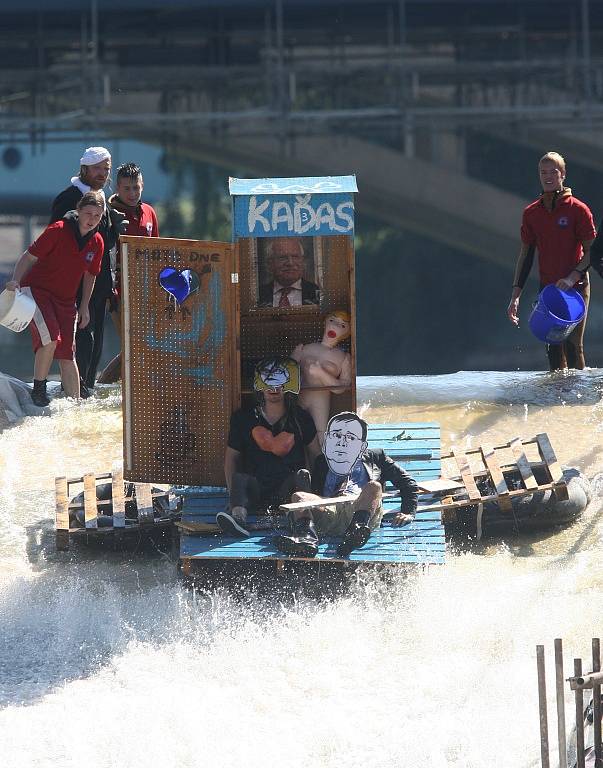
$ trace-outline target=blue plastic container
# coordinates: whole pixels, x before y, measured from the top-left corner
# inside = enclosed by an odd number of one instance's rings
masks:
[[[159,279],[160,284],[170,295],[174,297],[179,304],[183,302],[188,296],[199,288],[199,280],[197,275],[194,271],[187,269],[181,271],[170,267],[166,267],[160,272]]]
[[[529,327],[533,334],[540,340],[549,344],[560,344],[565,340],[585,315],[585,304],[581,294],[574,290],[563,291],[552,284],[545,287],[541,292],[529,318]]]

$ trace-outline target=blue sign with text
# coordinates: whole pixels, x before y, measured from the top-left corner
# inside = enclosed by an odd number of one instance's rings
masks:
[[[351,176],[246,179],[230,178],[229,189],[233,199],[233,238],[248,237],[267,237],[333,235],[354,235],[354,210],[353,193],[357,192],[356,178]]]
[[[236,196],[234,204],[234,237],[265,237],[335,235],[347,234],[352,235],[354,231],[354,202],[351,194],[300,194],[279,196],[273,195]]]

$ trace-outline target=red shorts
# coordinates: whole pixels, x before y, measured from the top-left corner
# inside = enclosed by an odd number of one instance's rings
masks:
[[[33,287],[29,288],[38,308],[30,324],[34,352],[53,341],[58,342],[53,357],[60,360],[73,360],[75,355],[75,338],[77,311],[74,301],[66,301],[58,299],[46,290]]]

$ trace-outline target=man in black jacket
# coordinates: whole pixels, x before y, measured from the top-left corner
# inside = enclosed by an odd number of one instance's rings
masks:
[[[98,228],[104,243],[103,257],[101,271],[97,278],[89,306],[90,322],[85,328],[78,328],[76,334],[76,359],[81,378],[81,397],[87,397],[90,389],[94,387],[96,374],[103,348],[105,311],[107,303],[113,296],[113,282],[111,266],[111,259],[117,246],[117,241],[125,216],[105,206],[105,210]],[[71,178],[71,184],[53,200],[50,223],[60,220],[68,211],[76,209],[77,205],[83,194],[89,191],[102,191],[109,178],[111,167],[111,155],[105,147],[88,147],[80,159],[80,170],[78,175]],[[78,305],[81,297],[81,286],[77,299]]]
[[[401,507],[393,519],[393,525],[404,525],[412,521],[417,508],[418,490],[416,481],[381,450],[372,450],[367,447],[367,423],[354,413],[344,412],[331,417],[327,427],[322,454],[316,459],[312,475],[312,493],[296,492],[291,499],[295,502],[314,502],[348,495],[355,498],[353,503],[340,505],[336,508],[315,506],[294,511],[290,516],[291,534],[280,534],[275,537],[275,544],[280,551],[299,556],[312,557],[317,553],[318,537],[314,524],[323,535],[344,536],[337,552],[341,556],[346,556],[355,548],[363,546],[367,541],[372,530],[380,526],[383,513],[382,498],[384,484],[387,480],[400,491]]]
[[[305,266],[305,256],[301,239],[292,237],[278,237],[270,240],[267,249],[267,266],[274,279],[259,287],[258,307],[277,307],[284,308],[307,305],[318,305],[320,301],[320,289],[318,285],[303,278]]]

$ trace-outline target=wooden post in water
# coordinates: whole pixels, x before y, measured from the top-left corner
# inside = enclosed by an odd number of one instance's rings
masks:
[[[581,688],[576,688],[575,693],[576,739],[577,761],[577,768],[585,768],[584,745],[584,715],[583,692]],[[582,676],[582,659],[574,659],[574,676],[577,678]]]
[[[558,638],[554,640],[555,656],[556,698],[557,714],[559,762],[559,768],[567,768],[567,755],[564,696],[563,658],[562,639]]]
[[[595,768],[602,768],[601,721],[601,683],[593,685],[593,714],[595,761]],[[592,638],[592,668],[594,674],[600,671],[600,642],[599,638]]]
[[[538,682],[539,704],[540,735],[541,747],[541,764],[542,768],[550,768],[548,734],[547,704],[546,695],[545,664],[544,649],[544,645],[537,645],[536,649],[537,653],[537,664]]]

